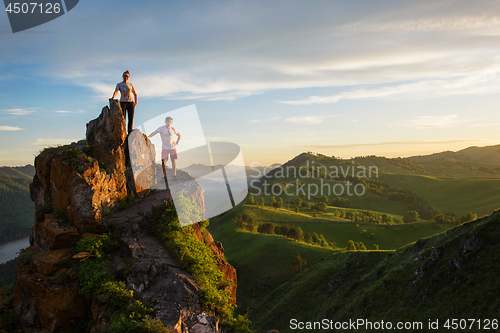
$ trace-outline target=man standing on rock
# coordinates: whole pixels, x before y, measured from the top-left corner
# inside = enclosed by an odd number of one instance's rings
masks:
[[[126,117],[126,110],[128,114],[128,135],[132,132],[135,107],[137,104],[137,94],[133,85],[128,82],[130,75],[128,70],[123,73],[123,81],[117,84],[115,90],[111,99],[114,99],[119,90],[121,94],[120,102],[120,106],[122,110],[124,120]],[[134,99],[132,99],[132,94],[134,95]]]
[[[169,117],[165,117],[165,126],[161,126],[148,136],[148,139],[155,135],[159,133],[161,137],[162,141],[162,168],[165,181],[166,181],[166,174],[165,165],[168,160],[169,154],[172,162],[172,168],[174,176],[174,179],[176,179],[176,165],[177,153],[176,146],[178,145],[181,138],[181,134],[173,127],[171,126],[173,122],[173,118]],[[174,135],[178,137],[176,141]]]

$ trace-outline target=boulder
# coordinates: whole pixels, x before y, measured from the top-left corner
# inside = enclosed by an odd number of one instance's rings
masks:
[[[36,221],[33,232],[33,247],[37,250],[51,250],[62,249],[70,247],[80,238],[78,230],[74,227],[70,226],[60,226],[53,216],[53,214],[46,214],[43,222]]]
[[[130,134],[128,138],[128,155],[132,171],[135,188],[135,192],[140,195],[155,187],[156,183],[156,166],[155,161],[156,157],[155,146],[148,140],[147,136],[143,134],[137,129],[134,129]]]
[[[73,253],[70,247],[63,249],[59,249],[38,254],[33,258],[33,269],[37,272],[47,276],[53,274],[57,269],[58,271],[58,266],[57,266],[62,259],[71,257]]]
[[[72,331],[77,323],[89,317],[89,313],[90,305],[83,295],[79,293],[79,286],[76,280],[70,276],[76,277],[74,275],[66,274],[67,280],[63,281],[55,277],[51,277],[35,272],[18,263],[18,278],[15,286],[14,297],[14,309],[21,314],[21,320],[25,330],[43,328],[49,332],[62,331]]]

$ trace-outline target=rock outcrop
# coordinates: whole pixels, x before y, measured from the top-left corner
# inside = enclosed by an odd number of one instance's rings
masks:
[[[154,163],[154,148],[143,134],[136,130],[127,138],[125,123],[120,107],[116,100],[110,100],[110,107],[104,107],[99,117],[87,123],[87,139],[64,146],[45,149],[35,159],[36,174],[30,187],[30,192],[37,211],[29,248],[18,263],[18,279],[15,286],[14,299],[14,309],[20,313],[25,332],[59,332],[70,331],[81,321],[93,318],[98,322],[91,332],[100,332],[108,323],[105,309],[99,309],[94,301],[86,299],[80,292],[75,264],[74,246],[79,239],[88,237],[95,233],[112,232],[122,243],[122,247],[111,254],[112,273],[125,279],[125,284],[138,297],[146,301],[154,310],[153,316],[159,319],[168,327],[178,332],[218,332],[218,319],[212,314],[204,312],[200,306],[198,295],[200,289],[189,274],[181,269],[179,264],[156,238],[149,233],[148,223],[152,215],[152,207],[161,205],[166,200],[171,200],[170,193]],[[236,270],[224,260],[222,244],[214,241],[208,231],[195,226],[195,233],[213,252],[217,258],[219,268],[233,285],[232,293],[234,302],[236,297]],[[204,208],[203,193],[199,185],[190,187],[185,193],[187,198]],[[117,213],[112,210],[133,202],[132,206]],[[178,177],[189,179],[189,175],[179,170]],[[151,193],[150,188],[158,189]]]
[[[113,101],[110,108],[104,107],[100,116],[87,124],[87,141],[82,141],[65,146],[45,149],[35,159],[36,174],[30,187],[31,198],[35,203],[36,208],[50,203],[54,211],[59,210],[68,217],[72,225],[80,229],[95,227],[101,223],[103,213],[107,210],[113,208],[120,198],[127,196],[127,185],[125,151],[126,131],[119,103]],[[35,223],[35,247],[43,248],[37,241],[36,234],[40,231],[39,226]]]

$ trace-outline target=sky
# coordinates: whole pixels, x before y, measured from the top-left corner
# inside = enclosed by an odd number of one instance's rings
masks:
[[[112,94],[124,71],[128,70],[139,97],[134,122],[137,126],[169,111],[195,104],[207,141],[231,142],[240,146],[246,164],[265,165],[283,163],[306,150],[344,158],[368,155],[399,157],[499,144],[500,110],[500,2],[483,0],[301,1],[148,1],[82,0],[68,13],[48,23],[13,34],[6,13],[0,13],[0,164],[13,166],[32,164],[35,156],[45,147],[75,142],[85,137],[86,123],[98,116]]]

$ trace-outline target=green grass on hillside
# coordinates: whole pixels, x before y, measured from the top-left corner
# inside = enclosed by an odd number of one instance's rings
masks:
[[[251,205],[243,205],[240,209],[241,214],[247,213],[255,219],[258,224],[268,221],[278,224],[286,223],[290,225],[294,225],[301,228],[305,232],[323,234],[328,242],[334,239],[338,248],[346,248],[349,240],[359,242],[363,242],[368,249],[372,249],[374,244],[377,244],[381,250],[395,250],[402,246],[406,245],[419,239],[428,237],[446,231],[453,226],[446,224],[435,224],[430,221],[424,221],[408,224],[394,224],[390,225],[384,224],[355,223],[341,218],[336,217],[332,214],[314,212],[309,209],[302,208],[299,214],[286,209],[276,209],[268,207],[263,208]],[[329,207],[328,211],[339,210],[353,211],[353,209],[345,208]],[[314,213],[318,214],[316,218],[311,217]],[[402,216],[394,216],[398,219]],[[375,212],[379,214],[384,214],[381,212]]]
[[[254,328],[264,332],[274,328],[282,333],[301,331],[291,327],[291,319],[306,323],[327,320],[332,322],[355,320],[361,318],[374,322],[389,322],[394,325],[400,321],[415,323],[423,322],[423,326],[405,330],[380,330],[395,332],[442,332],[455,331],[444,326],[448,319],[467,319],[467,327],[460,332],[477,332],[494,331],[491,320],[498,322],[500,302],[497,296],[500,292],[499,259],[500,211],[493,216],[457,227],[443,234],[420,241],[400,249],[393,255],[379,251],[335,254],[308,270],[297,275],[268,295],[267,299],[258,305],[250,315]],[[428,320],[437,320],[441,323],[438,330],[428,330]],[[365,327],[358,327],[358,331],[369,332],[376,331]],[[490,329],[484,329],[488,319]],[[468,319],[476,319],[472,324]]]
[[[363,242],[368,250],[373,249],[373,245],[377,244],[381,250],[394,250],[420,239],[428,237],[446,231],[454,226],[443,224],[434,225],[431,221],[423,221],[409,224],[382,225],[329,222],[319,222],[295,223],[296,226],[300,226],[304,232],[323,234],[327,241],[335,240],[337,247],[346,248],[348,240],[352,240],[356,242]],[[287,224],[294,224],[291,222]]]
[[[459,179],[428,177],[419,175],[396,175],[381,175],[380,179],[385,182],[394,187],[407,188],[426,199],[436,210],[443,212],[449,211],[455,213],[458,217],[465,214],[470,211],[480,216],[488,214],[493,210],[500,206],[500,179]]]
[[[237,313],[246,313],[246,309],[256,309],[257,304],[263,301],[268,293],[292,278],[294,274],[291,265],[293,257],[298,254],[307,261],[306,270],[335,253],[345,250],[348,240],[361,241],[370,249],[374,244],[378,244],[381,249],[394,249],[428,236],[447,230],[450,226],[444,225],[433,226],[431,222],[422,222],[406,225],[398,224],[393,226],[361,224],[357,228],[356,223],[322,222],[285,222],[290,214],[294,216],[298,214],[281,209],[276,210],[249,205],[240,205],[228,214],[210,221],[209,229],[215,240],[221,241],[224,247],[226,259],[237,269],[238,277]],[[241,230],[237,227],[235,220],[238,214],[246,212],[253,216],[257,223],[263,223],[260,219],[275,220],[301,227],[304,232],[323,234],[328,241],[334,239],[337,243],[337,249],[324,248],[294,241],[278,235],[263,235]],[[362,234],[364,228],[367,232]],[[373,239],[371,233],[375,234]]]
[[[246,313],[246,308],[253,308],[266,294],[286,281],[293,276],[292,265],[292,258],[298,254],[307,261],[306,269],[332,254],[334,250],[304,244],[288,239],[284,236],[264,235],[242,231],[238,231],[235,221],[231,221],[212,234],[214,238],[223,243],[226,259],[237,269],[238,279],[237,297],[238,313]]]

